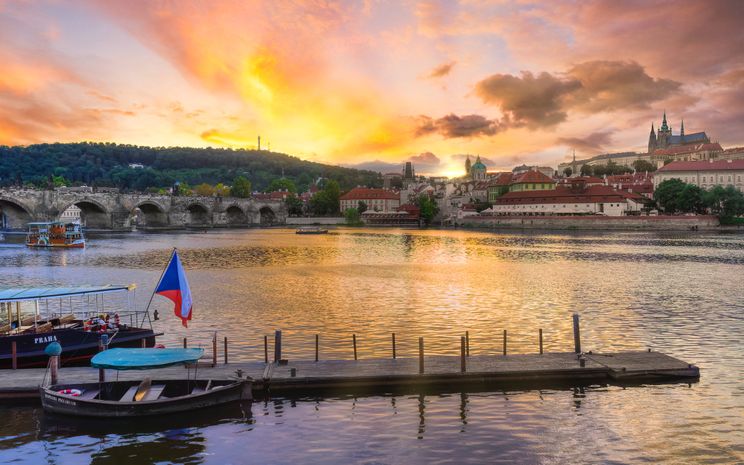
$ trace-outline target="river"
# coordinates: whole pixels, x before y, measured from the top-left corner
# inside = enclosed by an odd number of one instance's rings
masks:
[[[316,334],[320,335],[320,358],[353,358],[351,336],[356,333],[360,358],[390,357],[390,334],[395,331],[399,356],[415,356],[419,336],[425,337],[427,353],[458,355],[460,335],[469,330],[472,354],[500,352],[502,330],[509,330],[509,353],[536,353],[538,329],[543,329],[546,351],[572,350],[571,313],[580,313],[584,350],[658,350],[701,366],[700,382],[623,387],[603,385],[549,389],[484,392],[420,392],[359,397],[277,398],[186,418],[121,425],[52,421],[33,405],[0,406],[0,463],[193,463],[338,464],[541,463],[744,463],[744,236],[735,234],[638,232],[497,233],[446,230],[340,229],[325,235],[296,235],[291,229],[252,229],[170,234],[139,233],[90,237],[88,249],[63,251],[28,250],[18,243],[0,243],[0,287],[68,284],[138,283],[136,306],[144,308],[173,246],[179,248],[195,299],[194,318],[188,329],[181,327],[169,301],[156,296],[151,307],[161,314],[154,328],[167,334],[160,341],[174,347],[186,336],[193,345],[207,345],[212,330],[229,339],[231,360],[262,360],[263,337],[281,328],[286,359],[312,359]]]

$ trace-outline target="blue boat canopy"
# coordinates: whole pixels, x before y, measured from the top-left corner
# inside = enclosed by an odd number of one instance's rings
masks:
[[[87,286],[65,287],[47,287],[25,288],[12,288],[0,289],[0,302],[28,301],[87,295],[126,291],[132,290],[137,286],[131,285],[106,285],[102,286]]]
[[[159,368],[188,363],[196,363],[203,354],[205,349],[197,348],[178,348],[166,349],[144,348],[116,348],[103,351],[94,356],[91,361],[91,365],[95,368],[122,370],[138,370]]]

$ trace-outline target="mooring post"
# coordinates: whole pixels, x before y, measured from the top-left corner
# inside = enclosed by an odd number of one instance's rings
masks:
[[[148,339],[145,338],[141,339],[141,348],[147,348],[147,340]]]
[[[268,336],[266,335],[264,335],[264,349],[265,363],[268,363]]]
[[[278,363],[282,358],[282,340],[281,342],[282,336],[282,331],[280,330],[276,330],[275,333],[274,359],[274,361]]]
[[[358,360],[357,353],[357,345],[356,336],[357,335],[353,334],[353,345],[354,359],[355,361]]]
[[[224,338],[224,364],[228,364],[228,339],[226,335]]]
[[[539,330],[539,352],[542,356],[543,352],[543,331],[541,327]]]
[[[578,313],[573,313],[573,325],[574,339],[575,353],[580,353],[581,351],[580,330],[579,321],[579,317]]]
[[[396,338],[395,333],[392,333],[392,358],[395,359],[396,359]]]
[[[58,382],[58,378],[59,356],[50,356],[50,364],[51,384],[55,386]],[[101,369],[100,372],[104,372]]]
[[[102,334],[99,340],[99,352],[102,351],[107,350],[108,348],[109,339],[107,334]],[[99,370],[99,382],[101,383],[105,382],[105,369],[101,368]]]
[[[506,356],[507,354],[507,330],[503,330],[503,355]]]
[[[316,334],[315,337],[315,362],[318,362],[319,360],[319,334]]]
[[[461,364],[460,369],[461,373],[465,373],[466,371],[466,343],[465,336],[461,336],[461,351],[460,358]]]
[[[12,362],[12,369],[17,369],[17,344],[16,340],[11,342]]]
[[[419,337],[419,374],[423,374],[424,372],[424,341],[423,337]]]
[[[217,365],[217,334],[216,331],[213,335],[212,345],[213,351],[213,356],[212,365],[213,367]]]
[[[470,356],[469,337],[469,331],[466,331],[465,335],[466,347],[466,356],[468,357]]]
[[[187,339],[185,336],[183,339],[183,348],[187,348]]]

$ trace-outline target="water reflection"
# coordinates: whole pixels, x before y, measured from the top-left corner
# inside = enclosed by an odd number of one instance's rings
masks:
[[[320,334],[320,358],[352,358],[351,335],[356,333],[360,358],[391,357],[390,333],[395,332],[398,357],[416,356],[418,337],[425,337],[427,354],[459,354],[460,335],[469,330],[471,355],[501,352],[501,331],[508,329],[510,353],[538,352],[537,330],[543,329],[546,352],[571,349],[571,312],[581,312],[583,345],[593,351],[658,349],[702,366],[701,383],[630,388],[597,386],[480,393],[414,393],[372,397],[270,399],[253,404],[253,417],[195,418],[180,427],[161,425],[143,432],[53,427],[36,408],[0,409],[0,462],[57,463],[124,460],[128,451],[162,462],[239,463],[249,458],[266,463],[522,463],[743,462],[744,398],[739,374],[744,372],[744,349],[740,343],[744,305],[744,239],[739,235],[668,233],[498,233],[455,231],[404,231],[382,230],[340,230],[324,236],[297,236],[290,230],[217,231],[206,234],[163,234],[97,237],[82,251],[31,251],[20,246],[0,247],[0,285],[139,283],[137,303],[144,306],[173,245],[181,250],[196,301],[195,318],[187,331],[179,326],[168,301],[154,299],[162,318],[154,328],[165,333],[164,343],[177,346],[185,335],[193,345],[208,347],[212,329],[230,339],[230,360],[263,360],[263,336],[283,329],[285,358],[314,358],[315,334]]]

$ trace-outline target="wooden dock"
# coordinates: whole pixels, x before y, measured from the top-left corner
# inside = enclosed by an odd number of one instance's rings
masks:
[[[576,353],[560,353],[464,356],[428,356],[421,358],[350,360],[292,361],[283,364],[258,362],[224,363],[197,369],[197,379],[227,379],[239,372],[254,379],[254,394],[258,397],[271,393],[292,393],[301,395],[305,392],[322,393],[344,392],[351,393],[384,393],[395,388],[416,388],[437,387],[456,390],[492,386],[541,386],[552,383],[623,383],[695,381],[699,376],[699,368],[661,352],[586,353],[582,367]],[[38,398],[38,388],[45,376],[46,369],[0,370],[0,399]],[[174,379],[187,377],[187,371],[183,366],[155,370],[118,372],[110,370],[106,372],[107,380],[141,379],[144,375],[156,379]],[[59,382],[96,382],[99,378],[99,369],[84,367],[59,369]],[[195,376],[192,368],[189,375]]]

